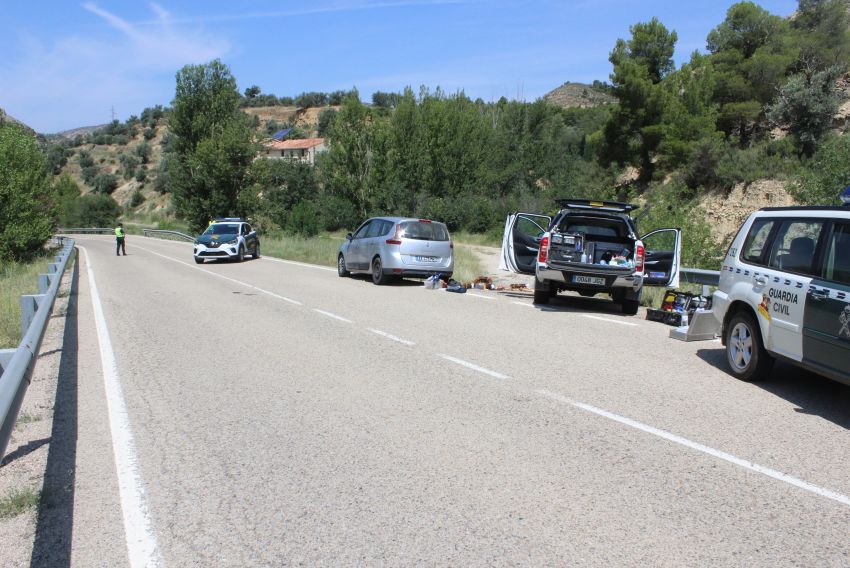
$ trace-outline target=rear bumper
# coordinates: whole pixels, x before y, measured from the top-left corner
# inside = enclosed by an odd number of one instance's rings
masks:
[[[594,290],[603,291],[615,288],[624,288],[636,291],[643,286],[643,276],[639,274],[612,273],[603,269],[575,270],[560,270],[537,266],[537,279],[541,281],[551,281],[563,284],[564,288],[579,290]],[[582,276],[594,278],[605,278],[605,284],[590,284],[573,282],[573,276]]]

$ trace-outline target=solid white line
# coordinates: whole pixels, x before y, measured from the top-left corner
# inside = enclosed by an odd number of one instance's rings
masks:
[[[613,319],[586,314],[581,314],[585,317],[591,319],[622,325],[629,326],[636,326],[639,325],[634,323],[628,322],[620,321]]]
[[[518,302],[514,301],[510,303],[521,306],[534,308],[535,306],[532,304],[522,302]]]
[[[371,332],[386,338],[403,344],[409,346],[415,345],[415,343],[411,341],[403,339],[380,330],[374,329],[369,328],[368,330]]]
[[[142,247],[137,247],[150,253],[185,266],[217,277],[254,290],[289,303],[296,305],[302,305],[301,302],[285,297],[258,287],[252,285],[197,266],[173,258],[150,250]]]
[[[444,354],[438,354],[438,356],[452,362],[498,379],[509,379],[510,377],[500,373],[481,367],[469,362]]]
[[[88,276],[98,338],[106,393],[108,416],[118,479],[119,493],[123,516],[125,536],[130,564],[134,567],[154,567],[159,565],[160,559],[156,537],[148,513],[148,508],[135,450],[135,446],[129,422],[129,417],[124,399],[116,362],[88,251],[83,247],[79,247],[85,252]]]
[[[349,323],[353,323],[352,320],[347,319],[343,317],[320,309],[314,308],[313,311],[334,319],[344,322]]]
[[[667,440],[712,456],[749,470],[759,473],[832,500],[850,506],[850,497],[813,484],[787,474],[778,471],[737,457],[671,433],[581,402],[574,401],[556,393],[545,390],[536,390],[537,393],[543,396],[584,410]]]
[[[289,264],[310,268],[334,272],[338,269],[318,265],[300,262],[281,259],[271,257],[267,257],[263,256],[260,260],[266,260],[280,263]]]

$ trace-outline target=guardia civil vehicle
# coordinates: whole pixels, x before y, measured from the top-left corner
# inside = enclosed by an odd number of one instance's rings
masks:
[[[260,258],[260,240],[253,228],[241,218],[229,217],[214,219],[202,234],[195,238],[193,253],[195,262],[202,265],[206,259],[224,259],[242,262],[248,253],[255,259]]]
[[[743,380],[756,381],[768,377],[775,359],[785,360],[850,386],[850,186],[842,194],[843,207],[795,207],[765,208],[751,214],[743,224],[728,250],[721,269],[719,287],[713,298],[713,311],[721,326],[721,340],[725,346],[727,362],[732,374]]]

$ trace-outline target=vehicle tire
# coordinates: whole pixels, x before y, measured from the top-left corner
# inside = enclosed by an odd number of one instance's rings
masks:
[[[346,266],[345,261],[343,254],[338,254],[338,261],[337,265],[338,269],[338,277],[346,277],[350,276],[350,272],[348,271]]]
[[[257,243],[252,254],[252,258],[256,260],[260,258],[260,245],[261,244]]]
[[[204,258],[194,257],[194,260],[196,264],[203,264],[204,262]]]
[[[725,343],[726,347],[726,359],[732,373],[738,379],[749,382],[755,382],[763,380],[769,375],[774,360],[764,348],[759,327],[753,316],[746,312],[739,312],[733,316],[726,329]]]
[[[374,257],[372,264],[372,280],[374,284],[378,285],[382,285],[386,283],[390,279],[383,271],[382,262],[380,257]]]
[[[551,298],[553,297],[552,288],[540,281],[535,276],[535,284],[533,298],[533,303],[542,305],[549,304]]]
[[[236,262],[240,262],[239,263],[243,262],[245,257],[245,253],[244,249],[242,245],[238,246],[238,250],[236,258]]]
[[[622,312],[627,315],[636,315],[638,311],[640,302],[637,300],[622,300],[621,307],[622,305]]]

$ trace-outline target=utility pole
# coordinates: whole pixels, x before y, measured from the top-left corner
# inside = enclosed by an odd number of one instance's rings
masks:
[[[116,119],[116,115],[114,107],[114,104],[111,108],[111,120],[114,122]]]

